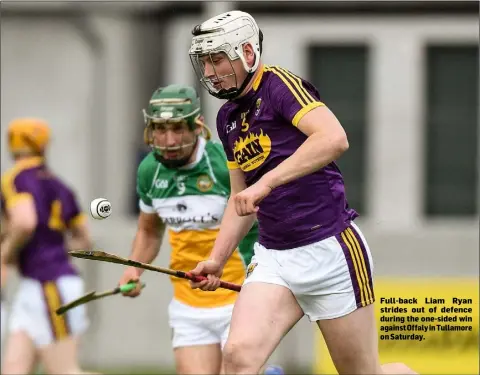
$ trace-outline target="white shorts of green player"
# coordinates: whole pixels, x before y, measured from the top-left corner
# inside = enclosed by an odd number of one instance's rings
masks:
[[[172,344],[173,348],[218,344],[223,348],[227,340],[233,308],[233,304],[225,306],[210,308],[202,308],[189,306],[180,302],[173,298],[168,307],[169,323],[172,330]]]

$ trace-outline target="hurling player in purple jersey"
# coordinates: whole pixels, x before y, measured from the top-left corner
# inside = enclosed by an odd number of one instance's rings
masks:
[[[275,349],[284,335],[305,315],[321,329],[338,373],[345,374],[415,373],[403,364],[380,365],[378,351],[378,339],[374,311],[373,266],[369,247],[361,231],[353,221],[358,215],[347,203],[343,178],[335,162],[349,147],[345,131],[335,116],[322,101],[318,92],[310,83],[281,67],[263,65],[261,58],[263,36],[254,19],[248,13],[231,11],[212,18],[195,27],[190,52],[191,61],[201,82],[211,95],[226,101],[217,115],[217,130],[228,159],[232,191],[217,239],[208,260],[199,263],[192,273],[208,275],[208,280],[191,284],[195,288],[212,291],[218,287],[224,264],[258,216],[260,234],[245,282],[234,308],[230,332],[224,351],[225,372],[229,374],[256,374]]]
[[[9,314],[8,335],[2,363],[2,374],[35,374],[37,362],[41,362],[44,371],[49,374],[81,374],[77,358],[79,336],[86,330],[88,323],[84,307],[80,306],[61,316],[54,313],[60,306],[84,295],[83,281],[69,259],[66,246],[66,233],[70,234],[72,248],[90,248],[91,242],[84,215],[80,209],[74,193],[47,168],[44,154],[50,139],[50,130],[47,124],[39,119],[15,119],[8,128],[8,148],[14,160],[14,166],[1,177],[2,222],[6,223],[6,229],[2,228],[1,257],[2,263],[15,268],[20,277],[19,285]]]

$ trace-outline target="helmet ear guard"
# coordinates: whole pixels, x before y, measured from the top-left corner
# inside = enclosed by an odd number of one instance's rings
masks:
[[[210,140],[212,138],[212,134],[211,131],[207,125],[205,124],[203,115],[201,116],[199,116],[195,121],[196,125],[200,127],[201,129],[201,134],[206,140]]]
[[[152,131],[150,125],[146,125],[144,129],[144,137],[143,135],[144,142],[147,146],[152,147],[154,147]]]

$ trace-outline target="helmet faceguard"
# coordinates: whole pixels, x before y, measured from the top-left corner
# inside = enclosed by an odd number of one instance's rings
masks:
[[[168,168],[177,168],[187,164],[194,150],[198,140],[198,136],[195,131],[199,125],[206,136],[209,140],[211,134],[203,121],[203,117],[200,113],[200,103],[194,88],[188,86],[178,85],[171,85],[164,88],[157,89],[153,94],[150,100],[148,108],[143,110],[145,126],[144,135],[144,141],[152,150],[156,159]],[[194,141],[186,140],[179,145],[172,147],[156,145],[154,141],[153,132],[158,125],[177,125],[179,124],[186,124],[190,132],[195,132]],[[165,158],[164,153],[171,151],[179,151],[187,148],[191,148],[191,152],[178,159],[171,159]]]
[[[201,83],[211,95],[221,99],[233,99],[237,97],[241,94],[252,78],[259,65],[262,48],[263,36],[254,19],[247,13],[239,11],[232,11],[214,17],[195,27],[192,32],[193,36],[189,56],[195,72]],[[231,66],[231,73],[218,75],[214,68],[213,59],[214,55],[224,52],[226,54]],[[240,59],[248,76],[240,83],[231,62]],[[248,43],[252,46],[255,56],[255,61],[253,66],[249,67],[243,54],[243,46]],[[204,59],[209,59],[214,70],[214,75],[209,77],[205,77],[205,64]],[[220,83],[223,79],[233,76],[236,84],[232,87],[221,87]]]

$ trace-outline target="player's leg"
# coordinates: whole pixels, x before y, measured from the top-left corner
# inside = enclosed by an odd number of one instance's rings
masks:
[[[278,265],[273,257],[273,252],[264,248],[260,244],[255,244],[255,255],[251,263],[253,269],[247,277],[235,303],[228,339],[224,348],[224,369],[226,374],[258,374],[283,337],[301,318],[304,314],[286,283],[279,275]]]
[[[356,225],[352,224],[344,233],[337,237],[338,242],[341,246],[344,254],[352,286],[351,301],[355,300],[355,305],[357,309],[350,313],[341,310],[337,303],[343,300],[348,307],[348,293],[343,293],[341,298],[334,294],[326,296],[322,304],[327,309],[334,315],[339,316],[331,319],[318,320],[317,322],[324,336],[332,358],[339,374],[359,374],[364,373],[375,374],[417,374],[403,363],[392,363],[380,365],[378,350],[378,334],[374,309],[373,272],[373,264],[370,250],[363,234]],[[339,273],[337,280],[341,279]]]
[[[358,227],[354,223],[336,238],[339,245],[336,249],[341,251],[335,251],[335,246],[330,246],[332,258],[339,256],[344,261],[335,263],[339,265],[343,264],[344,273],[339,272],[336,277],[345,292],[336,300],[335,294],[326,295],[323,302],[333,319],[322,319],[317,321],[329,349],[330,354],[339,374],[360,374],[364,373],[377,374],[382,374],[378,350],[378,335],[374,307],[373,270],[373,263],[369,247],[363,235]],[[350,312],[342,309],[338,304],[342,302],[350,308]],[[336,292],[331,287],[328,292]]]
[[[35,331],[34,323],[31,318],[30,313],[31,309],[35,307],[31,304],[32,298],[36,293],[35,283],[28,280],[22,279],[19,284],[17,292],[13,300],[9,314],[8,327],[8,331],[5,340],[5,345],[2,345],[2,374],[28,374],[33,372],[36,364],[36,350],[33,338]]]
[[[208,344],[206,345],[198,345],[178,347],[174,348],[174,352],[176,367],[176,374],[191,375],[197,374],[202,375],[211,375],[220,374],[222,355],[220,344]]]
[[[80,368],[78,361],[78,347],[80,336],[84,333],[88,326],[88,321],[85,306],[79,306],[60,316],[54,312],[59,306],[80,297],[84,294],[84,285],[82,279],[77,276],[62,276],[55,282],[49,282],[42,284],[40,293],[42,293],[43,309],[39,311],[46,311],[46,314],[37,313],[37,332],[36,343],[44,370],[49,374],[80,374],[84,373]]]
[[[378,352],[378,336],[374,312],[373,273],[372,261],[368,245],[356,226],[352,225],[342,233],[319,242],[297,249],[294,259],[288,259],[287,253],[281,261],[282,269],[294,271],[284,275],[297,295],[298,301],[311,321],[317,323],[321,330],[332,359],[339,374],[382,374]],[[304,264],[301,269],[293,265]]]
[[[6,344],[4,348],[2,348],[4,352],[3,358],[2,369],[1,373],[4,375],[23,374],[30,374],[34,373],[36,362],[36,349],[33,341],[28,334],[28,333],[22,330],[18,330],[8,335]]]
[[[228,339],[224,349],[224,369],[226,374],[258,374],[283,337],[303,316],[303,312],[288,287],[262,282],[253,282],[243,286],[235,305]]]
[[[347,315],[333,319],[329,319],[321,320],[317,322],[321,330],[330,353],[332,359],[339,374],[383,374],[380,363],[378,352],[378,340],[373,305],[369,305],[355,310]]]
[[[191,374],[219,374],[222,360],[221,343],[221,336],[220,332],[225,325],[228,325],[231,315],[232,306],[205,308],[199,308],[190,306],[173,299],[169,305],[169,323],[172,330],[172,345],[173,347],[177,373],[186,375]]]
[[[406,365],[403,363],[389,363],[381,366],[382,370],[384,374],[393,374],[414,375],[418,375],[418,373],[414,371]]]
[[[229,315],[223,322],[223,326],[217,325],[219,334],[221,337],[221,344],[222,352],[227,341],[230,329],[231,315],[231,311]],[[265,364],[259,370],[258,374],[271,375],[284,375],[283,369],[279,366]],[[225,374],[224,364],[222,359],[220,374]],[[219,323],[221,322],[223,321],[219,321]]]
[[[97,374],[97,373],[81,370],[78,361],[78,350],[79,338],[72,336],[68,337],[39,348],[40,359],[43,365],[45,372],[52,375],[57,374],[77,375],[92,374]]]

